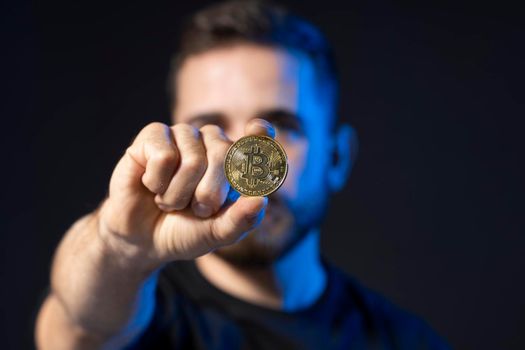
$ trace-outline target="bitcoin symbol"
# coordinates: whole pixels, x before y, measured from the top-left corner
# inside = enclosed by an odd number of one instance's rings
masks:
[[[255,186],[258,182],[258,181],[267,177],[270,171],[269,167],[267,165],[268,161],[268,157],[264,154],[260,152],[260,148],[257,144],[252,146],[250,152],[244,153],[247,157],[245,165],[246,172],[241,175],[247,180],[248,185]]]
[[[282,184],[286,178],[288,167],[286,153],[280,144],[276,141],[268,136],[254,135],[249,135],[239,139],[229,148],[224,161],[224,172],[232,188],[241,194],[247,196],[266,196],[277,190]]]

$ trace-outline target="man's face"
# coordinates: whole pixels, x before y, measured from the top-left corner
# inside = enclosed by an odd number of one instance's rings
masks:
[[[184,61],[178,73],[176,85],[177,96],[173,116],[174,122],[191,124],[198,128],[206,124],[218,124],[233,142],[243,136],[246,123],[253,118],[264,118],[276,126],[276,139],[284,148],[288,156],[289,170],[286,180],[280,189],[270,196],[266,214],[260,225],[242,240],[233,245],[217,249],[215,253],[232,262],[247,265],[267,265],[283,254],[304,236],[309,229],[319,224],[324,212],[328,196],[326,177],[330,157],[329,144],[330,107],[318,97],[321,87],[317,86],[311,61],[301,54],[259,45],[241,44],[235,46],[215,49],[191,56]]]

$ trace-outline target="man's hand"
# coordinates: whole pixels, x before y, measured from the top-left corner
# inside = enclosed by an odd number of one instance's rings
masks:
[[[55,255],[51,275],[51,292],[41,307],[35,330],[37,346],[42,349],[92,349],[104,347],[120,348],[129,343],[148,325],[153,314],[155,299],[156,273],[166,261],[195,258],[223,245],[234,243],[259,222],[266,204],[266,197],[241,197],[231,205],[225,205],[229,187],[223,171],[224,157],[231,143],[217,126],[207,125],[198,130],[187,124],[178,124],[171,127],[160,123],[153,123],[143,129],[118,163],[112,175],[109,194],[97,211],[78,220],[68,231],[62,240]],[[270,124],[260,119],[254,119],[246,127],[245,133],[273,136],[274,132]]]
[[[229,188],[223,169],[223,162],[231,142],[217,125],[205,125],[199,129],[187,124],[177,124],[170,127],[161,123],[153,123],[143,128],[118,163],[112,175],[109,194],[98,214],[100,236],[104,242],[121,254],[154,267],[171,260],[195,258],[221,246],[234,243],[258,223],[267,202],[265,197],[241,197],[232,205],[224,206]],[[253,119],[245,128],[245,135],[274,135],[271,124],[261,119]]]

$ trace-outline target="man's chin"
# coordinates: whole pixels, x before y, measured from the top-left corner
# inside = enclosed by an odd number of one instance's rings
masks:
[[[293,216],[283,202],[276,200],[270,200],[265,216],[258,227],[248,232],[243,239],[231,245],[218,248],[214,251],[214,254],[235,265],[246,267],[264,267],[270,265],[282,256],[298,239],[298,230],[295,229],[295,221]]]
[[[245,238],[231,245],[221,247],[213,251],[213,253],[232,264],[245,267],[264,267],[273,263],[280,254],[280,250],[279,246],[273,245],[269,242],[265,242],[265,238],[261,236],[268,236],[265,232],[255,229],[250,231]]]
[[[268,197],[269,201],[266,210],[265,216],[258,227],[248,232],[243,239],[231,245],[218,248],[212,252],[231,264],[243,267],[266,267],[272,264],[293,249],[307,234],[310,228],[318,226],[324,214],[325,200],[317,200],[315,206],[300,204],[294,211],[291,204],[277,193]]]

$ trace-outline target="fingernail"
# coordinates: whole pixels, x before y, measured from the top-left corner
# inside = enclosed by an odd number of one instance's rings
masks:
[[[200,203],[195,203],[193,206],[194,213],[198,216],[204,218],[205,218],[209,217],[212,213],[212,212],[211,208],[207,205]]]

